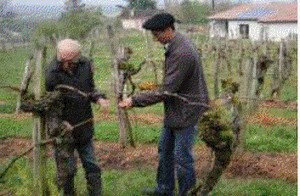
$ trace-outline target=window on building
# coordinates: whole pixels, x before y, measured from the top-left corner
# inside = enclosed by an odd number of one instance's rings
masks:
[[[288,39],[293,40],[297,40],[298,34],[294,32],[290,32],[288,36]]]
[[[242,39],[249,39],[249,25],[247,24],[241,24],[240,27],[240,35]]]
[[[227,20],[225,23],[225,28],[227,35],[229,33],[229,29],[228,22]]]

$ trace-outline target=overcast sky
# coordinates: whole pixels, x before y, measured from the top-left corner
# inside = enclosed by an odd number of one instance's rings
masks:
[[[63,4],[65,0],[12,0],[12,3],[14,4],[18,4],[35,5],[61,5]],[[83,2],[90,5],[93,4],[100,5],[98,4],[105,5],[113,5],[120,4],[125,5],[126,3],[126,1],[122,0],[82,0],[82,2]],[[159,0],[158,2],[159,4],[163,4],[163,0]]]
[[[18,4],[35,5],[63,5],[63,4],[65,0],[12,0],[12,3],[14,4]],[[96,5],[114,5],[118,4],[121,5],[125,5],[126,3],[126,1],[122,0],[83,0],[81,1],[89,5],[93,4]],[[265,2],[269,2],[272,0],[251,0],[254,2],[261,2],[261,3]],[[159,7],[163,5],[164,5],[164,0],[157,0],[158,4]],[[295,0],[278,0],[276,1],[290,2]],[[277,0],[273,0],[271,1],[275,1]],[[237,1],[239,0],[235,0]]]

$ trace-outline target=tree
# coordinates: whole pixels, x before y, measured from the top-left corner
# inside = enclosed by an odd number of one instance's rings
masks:
[[[7,7],[9,3],[9,1],[7,0],[0,0],[0,17],[4,17],[5,16],[7,11]]]
[[[44,38],[44,37],[51,38],[54,36],[58,36],[67,37],[74,39],[80,39],[78,40],[84,39],[93,28],[103,23],[100,19],[101,15],[102,14],[98,12],[86,11],[84,12],[76,12],[71,14],[67,14],[57,21],[55,20],[49,20],[42,23],[40,23],[32,37],[32,41],[36,44],[38,45],[40,44],[40,40]]]
[[[16,29],[16,25],[17,26],[15,21],[16,13],[10,10],[9,5],[11,2],[11,0],[0,0],[0,33],[4,33],[7,34],[7,30],[17,31]],[[10,34],[9,37],[11,36]]]
[[[156,1],[152,0],[124,0],[128,2],[128,6],[126,6],[130,9],[146,10],[147,9],[156,9]]]
[[[156,1],[152,0],[123,0],[126,1],[128,3],[127,6],[118,5],[116,6],[122,9],[122,17],[128,17],[133,16],[140,12],[143,12],[144,10],[151,9],[156,9]]]
[[[181,18],[184,22],[188,23],[192,23],[203,24],[208,22],[208,21],[207,17],[209,16],[211,12],[211,8],[206,4],[198,3],[200,2],[196,1],[185,0],[181,3],[180,8],[180,14],[182,18]]]
[[[83,1],[81,0],[66,0],[65,5],[65,10],[69,12],[70,10],[71,12],[74,11],[72,12],[81,11],[85,6],[85,4],[81,2]]]

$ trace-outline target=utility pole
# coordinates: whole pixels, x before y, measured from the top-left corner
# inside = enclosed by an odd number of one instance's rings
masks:
[[[77,11],[78,9],[78,0],[73,0],[73,11]]]
[[[80,0],[69,0],[65,1],[65,6],[67,11],[70,11],[75,12],[80,10],[82,6],[81,5],[80,6],[81,2]]]
[[[164,8],[167,12],[169,9],[170,4],[169,0],[164,0]]]

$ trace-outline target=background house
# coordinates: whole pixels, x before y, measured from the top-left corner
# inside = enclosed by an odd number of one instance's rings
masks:
[[[234,7],[231,9],[214,15],[209,17],[210,23],[210,37],[220,37],[232,39],[237,39],[266,40],[281,41],[279,40],[288,38],[295,39],[297,38],[297,3],[269,3],[265,4],[244,4]]]
[[[157,10],[149,9],[147,10],[135,10],[135,12],[129,11],[126,12],[126,11],[122,13],[119,17],[121,21],[123,29],[136,29],[142,31],[144,31],[143,30],[142,26],[145,21],[154,15],[158,13],[162,12],[162,10]]]

